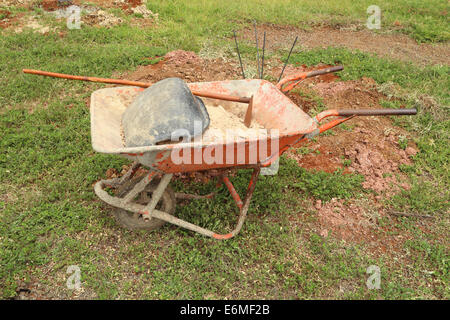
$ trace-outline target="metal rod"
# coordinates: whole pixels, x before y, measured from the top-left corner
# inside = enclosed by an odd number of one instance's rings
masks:
[[[260,79],[263,79],[264,63],[265,47],[266,37],[266,33],[264,30],[263,46],[262,53],[262,57],[261,70]]]
[[[322,69],[310,71],[308,72],[303,72],[286,77],[277,83],[277,88],[284,92],[287,92],[291,90],[295,87],[302,81],[307,78],[339,71],[343,70],[343,66],[333,66],[335,67],[330,67]],[[289,84],[288,85],[283,88],[285,84]],[[290,84],[287,83],[291,82]]]
[[[150,220],[152,214],[168,185],[173,175],[174,174],[165,174],[161,179],[156,189],[152,194],[152,196],[150,202],[146,205],[145,210],[143,216],[144,220]]]
[[[358,116],[375,116],[398,115],[413,115],[417,114],[417,109],[413,108],[408,109],[407,108],[403,109],[358,109],[352,110],[354,109],[349,109],[337,110],[339,115],[342,116],[349,116],[353,115]]]
[[[234,31],[233,30],[235,41],[237,52],[239,59],[241,71],[242,73],[243,79],[245,79],[245,75],[242,62],[239,49],[237,39],[236,32]]]
[[[278,80],[279,83],[281,79],[284,72],[286,66],[288,62],[293,49],[294,48],[298,38],[298,35],[295,39],[293,44],[291,48],[288,56],[282,70]]]
[[[145,88],[150,87],[153,83],[149,83],[133,81],[116,79],[101,78],[81,76],[70,75],[30,69],[23,69],[24,73],[39,75],[54,77],[72,80],[77,80],[95,82],[114,84],[118,84],[132,86],[136,86]],[[230,101],[245,103],[249,103],[251,98],[219,94],[210,92],[191,90],[192,94],[197,96],[210,98],[215,99]]]
[[[259,52],[258,41],[256,25],[256,21],[254,21],[254,25],[255,37],[256,43],[257,59],[257,72],[258,78],[260,74],[259,57]]]
[[[343,66],[339,65],[339,66],[330,67],[322,69],[310,71],[311,72],[307,72],[307,74],[306,78],[308,78],[320,75],[336,72],[341,71],[343,70]]]

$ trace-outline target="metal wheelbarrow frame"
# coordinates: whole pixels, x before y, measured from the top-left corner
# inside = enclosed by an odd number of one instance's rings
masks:
[[[312,119],[283,94],[293,88],[305,78],[304,73],[296,76],[284,79],[276,86],[269,82],[256,79],[193,83],[189,84],[190,89],[214,92],[219,94],[246,97],[253,96],[251,114],[253,119],[268,129],[279,129],[279,134],[276,138],[271,137],[267,154],[263,157],[258,153],[256,161],[249,162],[250,156],[257,150],[253,147],[261,141],[249,139],[239,142],[212,143],[204,144],[195,142],[127,148],[123,146],[120,135],[120,119],[130,99],[144,89],[130,86],[101,89],[94,92],[91,97],[91,128],[92,144],[95,151],[103,153],[116,154],[134,161],[128,172],[120,178],[101,180],[96,183],[94,189],[98,197],[109,205],[140,215],[146,220],[159,219],[215,239],[230,239],[239,233],[246,218],[250,203],[261,168],[269,166],[290,148],[311,139],[317,135],[342,123],[357,115],[386,115],[415,114],[416,110],[412,109],[352,110],[328,110],[320,113]],[[171,214],[157,209],[157,205],[167,188],[174,173],[199,171],[214,170],[219,182],[226,186],[239,209],[239,216],[235,229],[228,233],[223,234],[212,231],[178,218]],[[192,151],[191,156],[193,160],[196,151],[203,155],[208,147],[222,148],[224,156],[227,147],[233,149],[235,155],[231,162],[209,163],[202,157],[201,161],[181,164],[174,163],[170,156],[172,152]],[[228,177],[229,171],[239,168],[251,168],[253,172],[243,201]],[[141,165],[148,167],[150,171],[123,197],[112,196],[104,189],[108,186],[117,187],[130,180]],[[159,175],[160,180],[148,203],[144,205],[133,201]],[[175,197],[184,199],[203,198],[211,198],[215,193],[203,196],[177,193]],[[330,117],[338,117],[330,122],[320,125],[321,120]],[[294,82],[284,89],[281,87],[289,82]],[[239,161],[239,155],[244,156],[245,161]],[[272,141],[277,142],[273,148]]]

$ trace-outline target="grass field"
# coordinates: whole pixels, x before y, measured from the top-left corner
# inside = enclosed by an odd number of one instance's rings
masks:
[[[356,80],[366,77],[374,79],[380,90],[397,99],[384,101],[384,107],[416,107],[420,111],[416,117],[393,119],[393,125],[407,130],[420,151],[414,158],[413,165],[401,167],[412,187],[383,200],[383,206],[398,211],[431,215],[433,220],[405,217],[377,221],[381,233],[390,232],[408,238],[396,252],[371,253],[367,242],[356,243],[346,242],[332,234],[324,239],[313,226],[317,219],[312,203],[319,199],[327,203],[331,198],[368,200],[370,193],[361,186],[363,177],[356,173],[346,175],[304,170],[293,160],[283,156],[278,175],[262,177],[257,186],[247,220],[239,236],[227,241],[219,242],[169,225],[155,232],[130,232],[119,227],[108,213],[109,209],[93,193],[93,183],[104,176],[107,168],[120,169],[127,161],[114,156],[95,153],[91,148],[89,114],[86,103],[91,93],[103,85],[28,76],[21,73],[21,68],[33,68],[57,72],[105,77],[147,64],[145,57],[161,56],[175,48],[228,57],[234,61],[232,31],[250,27],[252,22],[288,25],[311,30],[320,26],[365,28],[366,9],[373,1],[226,1],[152,1],[146,6],[160,16],[156,26],[141,28],[131,25],[124,14],[125,23],[108,29],[84,26],[79,30],[67,30],[64,38],[53,32],[43,35],[30,30],[20,33],[0,29],[0,137],[0,296],[13,299],[21,288],[28,287],[43,298],[154,299],[263,299],[449,299],[449,147],[449,65],[430,64],[422,67],[415,64],[348,49],[331,47],[294,51],[289,62],[309,65],[338,63],[346,65],[340,80]],[[421,42],[445,45],[449,41],[448,1],[384,0],[376,2],[382,9],[382,29],[376,33],[402,34]],[[194,200],[176,209],[179,217],[213,230],[226,230],[234,225],[236,208],[224,187],[213,200]],[[82,292],[66,289],[67,269],[72,264],[81,268]],[[368,290],[366,268],[375,264],[381,268],[381,289]],[[64,28],[64,22],[51,21],[39,8],[29,12],[17,5],[6,8],[14,14],[32,14],[56,27]],[[240,194],[244,193],[250,172],[242,171],[232,179]],[[254,61],[255,48],[251,42],[242,42],[244,62]],[[212,182],[207,184],[191,183],[187,188],[204,194],[215,189]],[[288,50],[267,52],[270,59],[286,59]],[[426,106],[420,98],[425,95],[434,102]],[[174,183],[174,189],[188,191],[181,183]],[[393,227],[384,232],[386,223]]]

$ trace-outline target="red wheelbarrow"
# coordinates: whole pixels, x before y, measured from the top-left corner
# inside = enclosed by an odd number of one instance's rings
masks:
[[[257,180],[262,168],[269,167],[287,150],[311,139],[319,134],[336,126],[356,116],[397,115],[416,115],[416,109],[394,109],[330,110],[319,113],[313,119],[283,94],[293,88],[302,80],[310,76],[341,70],[340,66],[316,72],[303,73],[283,79],[276,85],[264,80],[255,79],[192,83],[188,84],[194,94],[204,97],[206,104],[219,101],[228,110],[244,118],[246,123],[255,121],[271,133],[260,137],[247,137],[240,140],[204,141],[194,141],[138,147],[125,147],[121,134],[121,123],[122,115],[132,100],[150,84],[122,81],[100,81],[135,85],[101,89],[92,93],[90,106],[92,146],[94,150],[101,153],[116,154],[134,161],[127,173],[123,177],[97,181],[94,190],[98,197],[115,208],[113,213],[120,225],[133,230],[140,229],[153,230],[168,222],[216,239],[229,239],[238,234],[244,223]],[[218,233],[188,222],[174,216],[177,198],[190,199],[211,198],[216,194],[198,195],[173,192],[169,185],[174,173],[194,172],[205,171],[218,178],[218,187],[223,183],[227,187],[239,210],[239,217],[235,229],[225,234]],[[228,177],[231,171],[243,168],[253,169],[245,197],[242,200]],[[136,175],[142,165],[148,168],[145,175]],[[106,187],[114,188],[117,192],[113,195],[106,191]],[[53,74],[26,70],[25,72],[56,76]],[[323,119],[336,116],[336,119],[320,124]],[[78,77],[82,80],[96,81],[90,78]]]

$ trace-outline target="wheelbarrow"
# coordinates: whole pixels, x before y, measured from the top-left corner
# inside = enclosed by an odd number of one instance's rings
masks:
[[[99,198],[115,208],[113,213],[120,225],[132,230],[141,229],[152,230],[160,227],[167,222],[215,239],[230,239],[239,233],[245,220],[261,169],[271,166],[285,151],[292,147],[297,146],[338,125],[356,116],[399,115],[414,115],[417,111],[413,109],[395,109],[329,110],[321,112],[312,118],[291,101],[285,94],[307,77],[341,70],[343,67],[334,67],[317,72],[303,73],[283,79],[276,85],[264,80],[254,79],[188,83],[189,87],[193,93],[204,97],[205,104],[219,101],[231,110],[245,118],[246,123],[255,121],[272,133],[261,137],[247,137],[240,140],[208,141],[196,140],[178,143],[165,143],[157,145],[136,147],[125,147],[121,134],[121,123],[122,115],[132,100],[150,84],[123,81],[110,83],[134,84],[135,85],[100,89],[92,93],[90,107],[92,145],[94,150],[101,153],[114,154],[134,161],[123,177],[101,180],[96,183],[94,189]],[[236,226],[231,232],[225,234],[206,229],[174,216],[177,199],[197,199],[214,197],[215,192],[205,195],[176,193],[168,186],[174,174],[198,171],[206,172],[218,179],[218,186],[225,185],[238,207],[239,215]],[[230,172],[245,168],[253,170],[247,189],[246,195],[242,198],[237,192],[229,178]],[[23,70],[27,72],[68,78],[64,75]],[[143,175],[135,174],[142,165],[149,170]],[[114,188],[116,192],[113,196],[105,189],[109,187]],[[321,124],[323,120],[330,117],[336,117],[331,121]],[[94,81],[84,77],[78,77],[82,80]]]

